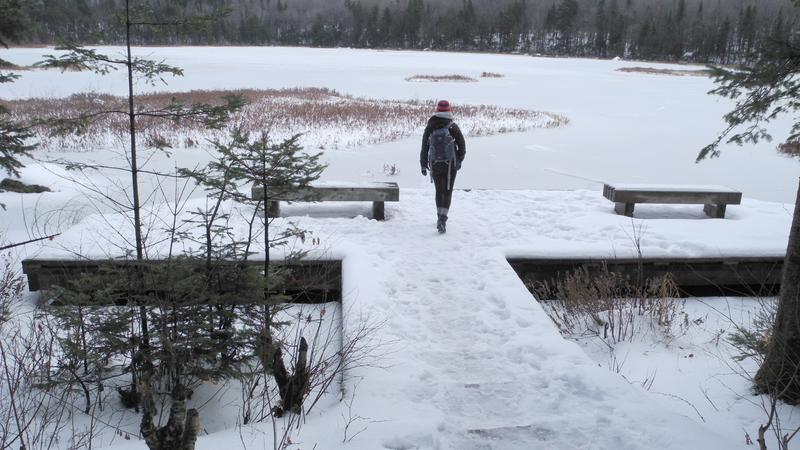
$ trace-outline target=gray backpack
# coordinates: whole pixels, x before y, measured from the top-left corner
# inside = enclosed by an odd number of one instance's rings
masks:
[[[450,133],[449,129],[452,124],[452,122],[446,126],[432,131],[429,138],[428,165],[431,169],[436,162],[443,162],[450,163],[456,160],[455,145],[455,140]]]

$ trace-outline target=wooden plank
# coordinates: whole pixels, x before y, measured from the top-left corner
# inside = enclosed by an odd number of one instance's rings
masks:
[[[611,200],[620,203],[649,203],[672,204],[740,204],[741,200],[741,194],[725,193],[708,193],[686,192],[651,192],[629,191],[615,191],[615,194]]]
[[[695,191],[690,187],[675,186],[671,189],[667,186],[656,186],[649,188],[645,186],[627,187],[621,188],[615,185],[605,184],[603,190],[604,197],[616,203],[652,203],[675,204],[711,204],[715,205],[740,204],[742,196],[741,192],[734,191],[727,188],[721,187],[716,191],[709,187],[699,187]]]
[[[633,279],[641,274],[645,278],[657,277],[669,273],[680,287],[685,289],[698,288],[707,288],[710,293],[723,291],[729,288],[741,289],[741,294],[764,293],[763,288],[770,289],[780,285],[784,257],[770,257],[670,258],[626,258],[622,259],[560,258],[509,258],[508,262],[527,284],[545,282],[550,284],[581,267],[586,267],[591,274],[598,271],[605,265],[611,273],[618,273]]]
[[[371,201],[376,202],[399,201],[399,188],[396,182],[388,182],[386,183],[371,183],[367,185],[356,185],[352,186],[342,185],[333,185],[285,187],[277,187],[270,189],[270,200],[293,201]],[[264,198],[263,188],[255,185],[252,189],[252,197],[255,201]]]
[[[30,291],[48,290],[58,286],[63,286],[71,280],[79,279],[82,275],[95,274],[103,268],[114,268],[136,263],[135,261],[113,260],[61,260],[27,259],[22,261],[23,273],[27,275]],[[288,264],[291,272],[286,283],[286,288],[291,290],[341,291],[342,280],[341,267],[341,260],[301,260],[289,263],[277,261],[271,263],[280,266]],[[151,260],[144,262],[145,266],[152,269],[149,273],[158,274],[160,270],[158,266],[166,264],[165,260]],[[249,260],[246,265],[256,268],[263,266],[263,261]],[[205,264],[198,261],[198,265]]]

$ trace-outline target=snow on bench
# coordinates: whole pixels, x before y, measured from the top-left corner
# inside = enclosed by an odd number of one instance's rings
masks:
[[[373,218],[377,220],[385,220],[384,202],[390,201],[394,202],[399,201],[399,188],[396,182],[371,182],[369,183],[317,183],[307,186],[277,187],[269,189],[267,206],[272,216],[278,216],[280,212],[279,201],[373,201]],[[252,189],[252,200],[264,200],[263,188],[255,185]]]
[[[637,184],[605,184],[603,190],[604,197],[615,203],[615,212],[632,218],[635,204],[640,203],[685,204],[704,204],[704,213],[713,218],[724,218],[727,204],[741,204],[741,192],[722,186],[688,185],[659,185]]]

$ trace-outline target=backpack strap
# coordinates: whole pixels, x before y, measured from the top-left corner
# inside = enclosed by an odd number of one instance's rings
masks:
[[[457,154],[455,152],[456,140],[454,136],[452,135],[452,131],[449,129],[455,124],[454,120],[450,120],[450,122],[446,125],[446,129],[447,129],[450,136],[453,141],[454,149],[454,158],[457,158]]]

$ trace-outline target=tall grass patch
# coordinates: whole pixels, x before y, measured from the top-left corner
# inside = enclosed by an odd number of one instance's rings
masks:
[[[137,98],[138,109],[142,112],[162,110],[167,105],[177,103],[186,105],[196,103],[217,104],[228,94],[242,95],[249,103],[234,116],[228,128],[214,131],[206,130],[201,123],[184,120],[167,121],[141,116],[136,125],[141,141],[158,147],[189,148],[206,145],[211,140],[221,140],[230,133],[232,127],[240,127],[242,131],[255,134],[266,130],[275,141],[285,139],[302,132],[301,145],[311,149],[351,149],[403,139],[421,134],[428,118],[435,109],[435,101],[393,101],[349,96],[325,88],[304,88],[300,89],[216,91],[202,90],[180,93],[159,93],[142,95]],[[22,122],[34,123],[38,120],[79,116],[83,114],[92,118],[79,135],[61,136],[49,134],[46,126],[37,129],[42,146],[48,150],[87,151],[105,148],[120,141],[128,130],[125,98],[106,94],[87,93],[61,98],[36,98],[9,102],[15,118]],[[490,105],[454,105],[454,114],[463,132],[468,136],[483,136],[501,133],[526,131],[537,128],[554,128],[568,123],[567,117],[540,111],[506,108]],[[92,116],[100,111],[118,111],[118,114]]]

